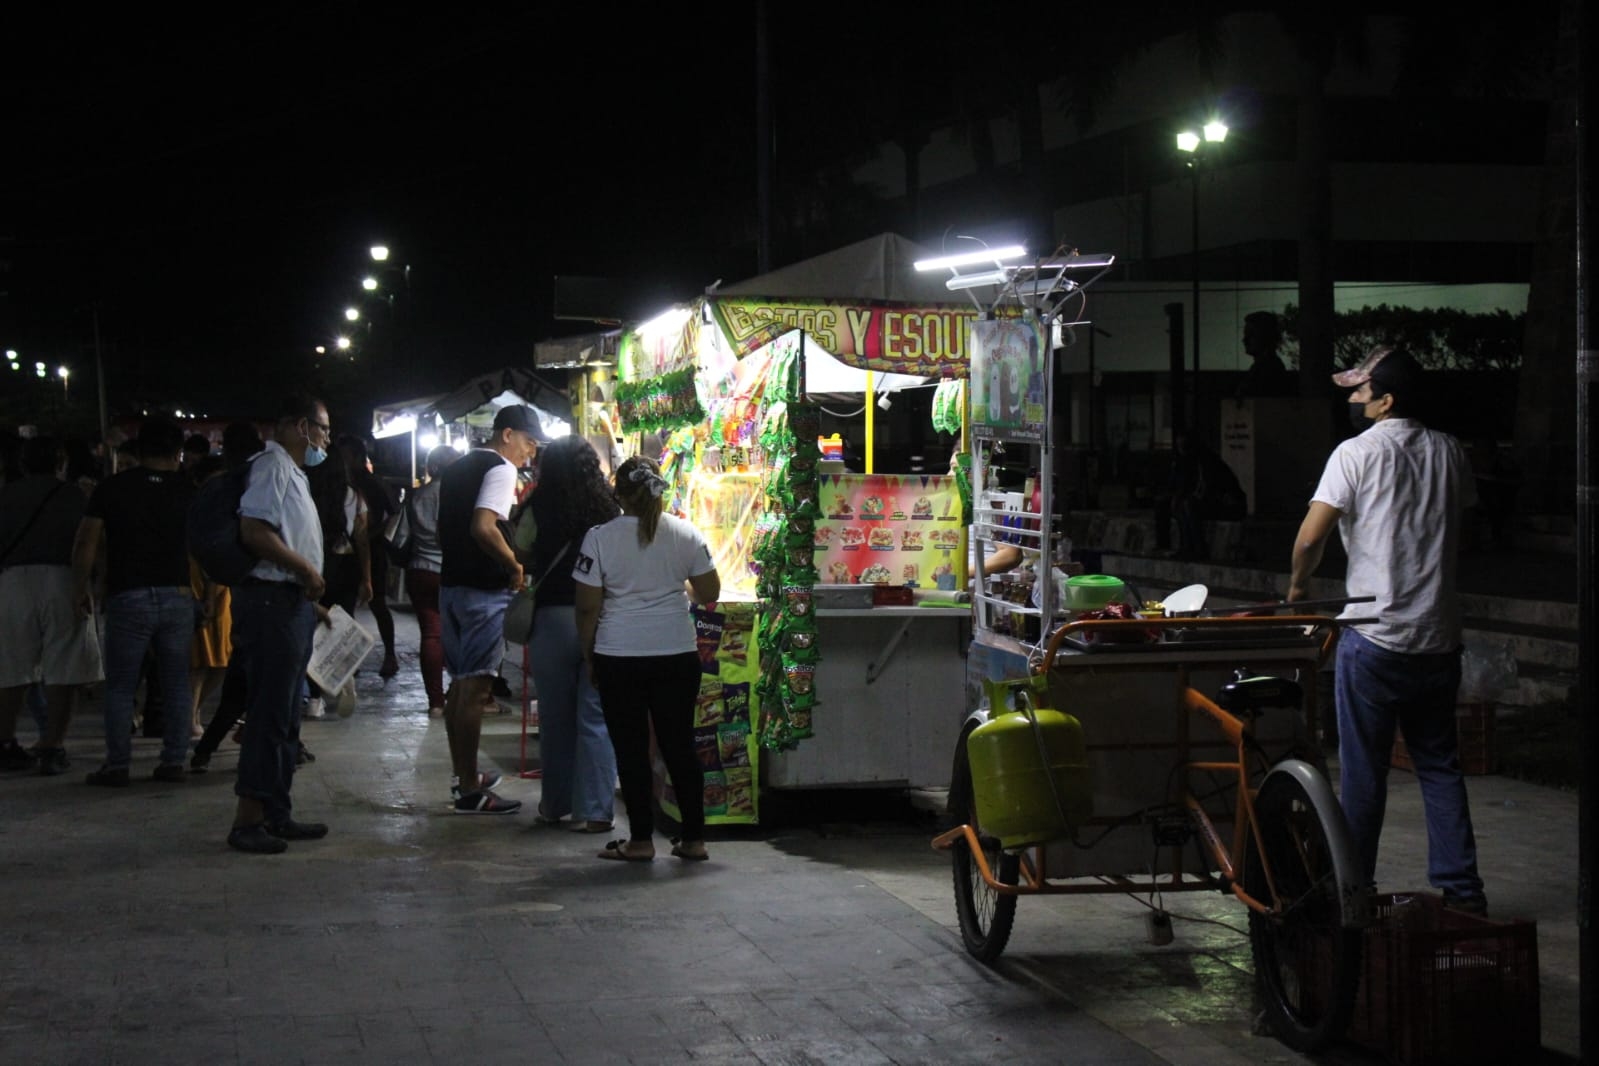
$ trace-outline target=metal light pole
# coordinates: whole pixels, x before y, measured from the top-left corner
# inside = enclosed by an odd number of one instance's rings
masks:
[[[1202,126],[1202,135],[1186,129],[1176,137],[1178,150],[1188,154],[1186,162],[1191,177],[1192,269],[1192,415],[1187,424],[1196,431],[1200,421],[1200,291],[1201,287],[1200,264],[1200,187],[1199,178],[1202,144],[1220,144],[1227,137],[1228,127],[1218,119],[1213,119]]]

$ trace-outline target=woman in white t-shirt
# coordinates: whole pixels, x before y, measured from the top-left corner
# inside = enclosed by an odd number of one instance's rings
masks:
[[[702,674],[685,582],[697,604],[713,604],[720,595],[720,581],[704,537],[688,522],[663,512],[661,495],[667,484],[654,460],[636,455],[618,466],[614,480],[623,515],[587,531],[573,571],[579,643],[599,691],[630,825],[630,839],[611,841],[598,857],[624,861],[651,861],[654,856],[652,775],[648,750],[651,724],[680,809],[682,833],[671,854],[692,862],[707,859],[704,837],[703,774],[694,749],[693,716]]]

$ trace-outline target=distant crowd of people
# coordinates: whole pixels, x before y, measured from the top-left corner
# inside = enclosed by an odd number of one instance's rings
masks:
[[[483,712],[493,706],[510,602],[530,585],[538,589],[528,658],[539,695],[543,788],[535,821],[592,834],[612,831],[614,786],[620,784],[631,833],[604,846],[600,858],[643,862],[655,857],[649,747],[652,727],[681,807],[681,834],[671,852],[686,861],[704,860],[702,780],[691,737],[699,668],[689,602],[715,603],[721,586],[704,536],[662,508],[664,481],[654,460],[635,456],[609,468],[583,436],[547,437],[532,407],[501,407],[485,444],[463,455],[441,446],[427,456],[425,482],[401,498],[375,474],[361,438],[335,435],[324,403],[298,394],[280,403],[269,440],[244,421],[227,427],[219,450],[166,417],[147,418],[135,440],[101,464],[88,449],[46,437],[0,437],[0,596],[16,608],[0,614],[0,771],[68,772],[67,731],[84,687],[103,683],[105,756],[84,780],[97,788],[131,785],[136,731],[162,740],[151,778],[172,785],[205,771],[230,731],[239,742],[236,806],[226,843],[243,853],[272,854],[328,834],[327,824],[296,818],[291,790],[296,768],[315,758],[301,740],[301,722],[325,716],[328,698],[307,676],[317,625],[331,623],[333,608],[371,610],[382,644],[381,678],[399,673],[393,617],[384,598],[391,558],[403,560],[405,588],[419,624],[421,673],[430,717],[444,719],[452,765],[450,803],[461,814],[515,814],[521,805],[494,792],[500,776],[477,766]],[[188,512],[201,485],[247,464],[237,508],[238,538],[254,561],[247,576],[227,587],[213,581],[188,550]],[[32,707],[38,740],[24,748],[16,730],[24,707]],[[203,707],[215,696],[215,710],[202,727]]]

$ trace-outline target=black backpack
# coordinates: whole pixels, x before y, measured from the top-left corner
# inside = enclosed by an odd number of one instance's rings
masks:
[[[252,462],[245,462],[236,468],[212,478],[197,489],[189,508],[186,523],[186,537],[188,550],[211,581],[221,585],[232,586],[241,583],[260,559],[243,546],[238,510],[249,479]]]

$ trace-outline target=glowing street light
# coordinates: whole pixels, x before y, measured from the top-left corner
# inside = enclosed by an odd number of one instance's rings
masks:
[[[344,315],[347,321],[351,322],[355,322],[359,320],[360,316],[359,310],[353,307],[349,307],[345,309]]]
[[[389,258],[390,250],[386,245],[374,245],[369,249],[369,253],[372,259],[377,262],[384,262]]]
[[[341,335],[336,339],[336,347],[341,351],[345,351],[351,349],[352,343],[349,337]]]
[[[64,403],[70,400],[69,384],[70,372],[69,368],[63,365],[57,367],[57,375],[61,381],[63,389],[63,395]]]
[[[317,345],[314,350],[315,350],[316,354],[321,355],[326,354],[326,347],[323,345]]]
[[[1199,172],[1203,146],[1219,144],[1225,141],[1230,128],[1223,122],[1213,118],[1201,127],[1202,135],[1191,130],[1184,130],[1176,135],[1177,149],[1189,157],[1185,163],[1191,174],[1192,268],[1192,296],[1193,424],[1186,428],[1195,428],[1198,422],[1199,402],[1200,344],[1200,239]]]
[[[368,276],[362,279],[362,287],[365,291],[372,292],[378,289],[378,282],[375,277]]]

